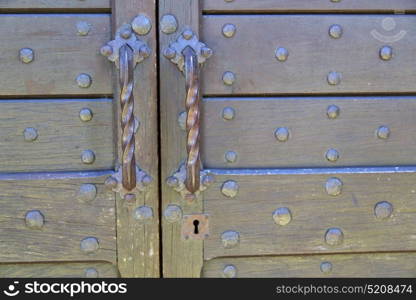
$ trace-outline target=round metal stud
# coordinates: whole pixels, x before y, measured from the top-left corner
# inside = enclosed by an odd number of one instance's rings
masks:
[[[229,198],[233,198],[237,196],[239,190],[239,186],[237,182],[232,180],[229,180],[224,182],[221,188],[221,193],[225,196]]]
[[[336,162],[339,158],[339,152],[335,149],[329,149],[326,153],[325,158],[326,156],[326,159],[330,162]]]
[[[27,128],[25,128],[23,133],[25,141],[30,142],[31,142],[35,141],[38,137],[38,133],[36,129],[31,127]]]
[[[120,36],[124,39],[129,39],[131,37],[132,33],[131,27],[130,26],[126,26],[126,28],[125,26],[121,32],[120,31]]]
[[[143,177],[141,181],[144,186],[149,186],[150,184],[153,180],[153,179],[150,175],[147,175],[143,176]]]
[[[92,79],[90,75],[83,73],[82,73],[77,76],[76,81],[79,87],[84,88],[88,88],[90,87],[92,83]]]
[[[235,278],[237,275],[237,268],[233,265],[228,265],[224,267],[223,272],[223,277],[226,278]]]
[[[93,116],[93,112],[88,108],[84,108],[80,110],[79,114],[79,118],[84,122],[88,122],[92,120]]]
[[[160,24],[161,28],[161,31],[166,34],[171,34],[175,32],[176,32],[178,26],[177,19],[172,15],[164,15],[161,20]]]
[[[211,57],[213,53],[212,49],[207,47],[202,47],[201,49],[201,53],[202,57],[207,58]]]
[[[343,183],[342,182],[339,178],[333,177],[328,179],[325,185],[325,187],[327,194],[333,196],[337,196],[341,194],[342,192]]]
[[[380,219],[386,219],[390,217],[392,215],[393,211],[393,205],[390,203],[386,201],[381,201],[383,202],[379,202],[375,205],[374,212],[376,217]]]
[[[151,53],[151,49],[148,46],[144,45],[141,48],[140,46],[139,52],[140,56],[144,57],[145,58],[149,57]]]
[[[338,39],[342,36],[343,30],[341,26],[337,24],[333,24],[335,25],[331,25],[329,29],[329,33],[330,37],[335,38],[333,39]]]
[[[331,273],[332,269],[332,263],[328,262],[322,262],[320,266],[320,269],[322,273],[326,274]]]
[[[284,142],[288,141],[290,134],[288,128],[284,127],[279,127],[281,128],[277,128],[275,132],[275,138],[280,142]]]
[[[233,151],[227,151],[225,154],[225,161],[228,163],[235,163],[237,159],[237,153]]]
[[[215,182],[215,179],[213,175],[211,174],[207,174],[202,177],[201,184],[205,187],[207,187],[211,185]]]
[[[225,24],[222,29],[222,34],[223,32],[224,37],[228,38],[232,38],[235,35],[236,31],[236,26],[233,24]]]
[[[377,129],[377,133],[376,133],[378,138],[381,139],[388,139],[390,135],[390,131],[389,127],[385,126],[381,126]]]
[[[153,219],[153,211],[151,207],[147,206],[140,206],[134,210],[133,215],[134,219],[140,222],[144,223],[149,221]]]
[[[282,47],[278,48],[277,48],[275,52],[275,56],[278,61],[282,62],[286,61],[289,55],[289,53],[287,49]]]
[[[123,200],[128,204],[135,204],[136,200],[137,199],[135,194],[130,194],[132,193],[124,195]]]
[[[84,21],[81,21],[77,23],[76,26],[78,34],[78,35],[83,36],[87,36],[90,31],[91,27],[91,23],[90,25],[89,23]]]
[[[93,237],[88,237],[84,239],[83,239],[80,244],[80,248],[83,252],[88,253],[92,253],[98,250],[99,248],[99,242],[97,238]]]
[[[337,72],[330,72],[327,76],[327,81],[329,85],[339,85],[341,82],[341,74]]]
[[[285,207],[283,207],[276,209],[273,213],[273,218],[274,222],[278,225],[284,226],[290,223],[292,219],[292,217],[290,209]]]
[[[95,153],[93,151],[89,150],[84,150],[81,155],[81,159],[82,163],[87,164],[93,164],[95,160]]]
[[[94,268],[89,268],[85,270],[85,277],[88,278],[98,278],[99,274],[97,270]]]
[[[170,59],[174,58],[176,55],[176,51],[173,49],[169,47],[165,49],[163,53],[163,55],[166,57],[164,58]]]
[[[185,131],[186,129],[186,125],[187,113],[188,112],[185,111],[181,112],[178,116],[178,117],[177,121],[179,126],[181,130]]]
[[[331,228],[327,230],[325,234],[325,242],[329,245],[334,246],[342,244],[344,236],[342,230],[338,228]]]
[[[222,243],[224,248],[228,249],[236,247],[239,244],[240,240],[240,236],[238,232],[229,230],[231,231],[225,231],[221,236]]]
[[[28,211],[25,216],[25,222],[27,227],[31,229],[41,229],[44,225],[44,217],[42,213],[38,210],[31,210],[33,211]]]
[[[225,71],[222,77],[222,79],[224,84],[229,86],[233,85],[236,79],[236,77],[234,73],[230,71]]]
[[[95,185],[93,184],[82,184],[78,192],[78,194],[77,196],[78,200],[85,202],[89,202],[93,201],[96,197],[97,193],[97,189]]]
[[[222,112],[222,115],[223,119],[229,121],[234,119],[235,117],[235,112],[234,108],[230,107],[225,107]]]
[[[335,119],[339,117],[340,113],[340,108],[338,106],[334,105],[329,105],[327,109],[327,117],[330,119]]]
[[[179,180],[176,177],[172,176],[171,176],[167,178],[166,183],[169,187],[174,188],[178,187],[180,183],[179,184]]]
[[[152,27],[152,24],[150,20],[147,16],[143,15],[137,15],[132,22],[132,29],[139,35],[145,35],[149,33]]]
[[[183,38],[186,40],[190,40],[193,36],[193,32],[190,30],[184,30],[182,34]]]
[[[28,48],[22,48],[21,50],[20,48],[19,55],[20,61],[26,64],[31,63],[34,59],[34,51],[32,49]]]
[[[379,54],[380,58],[385,61],[391,60],[391,59],[393,56],[393,51],[392,47],[388,46],[385,46],[380,49]]]
[[[178,222],[182,217],[183,213],[181,207],[177,205],[171,204],[169,205],[168,205],[164,211],[164,216],[167,222],[172,223]]]
[[[107,189],[111,190],[116,188],[118,184],[118,183],[117,179],[111,176],[110,176],[106,179],[104,184]]]
[[[113,48],[109,45],[105,45],[100,49],[100,53],[104,56],[107,57],[113,54]]]

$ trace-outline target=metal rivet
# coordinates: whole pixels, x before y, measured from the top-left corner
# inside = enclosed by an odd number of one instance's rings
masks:
[[[390,135],[390,129],[386,126],[381,126],[377,129],[377,133],[376,133],[378,138],[381,139],[388,139]]]
[[[153,179],[150,175],[147,175],[143,176],[143,177],[141,181],[144,186],[149,186],[150,184],[153,180]]]
[[[84,21],[81,21],[76,24],[76,25],[78,33],[81,36],[87,36],[91,28],[91,24],[88,23]]]
[[[131,37],[132,33],[131,27],[129,26],[125,26],[121,32],[120,31],[120,36],[124,39],[129,39]]]
[[[131,194],[127,194],[123,196],[123,200],[128,204],[134,204],[136,203],[136,199],[137,199],[135,194],[129,193]]]
[[[332,196],[337,196],[341,194],[342,192],[343,183],[342,182],[339,178],[333,177],[328,179],[325,185],[326,193]]]
[[[388,46],[385,46],[381,48],[379,52],[379,55],[381,59],[387,61],[391,59],[393,55],[393,51],[392,47]]]
[[[222,29],[222,31],[223,35],[227,38],[230,38],[234,36],[236,32],[236,26],[233,24],[225,24]]]
[[[276,209],[273,213],[273,219],[275,223],[279,225],[284,226],[290,223],[292,219],[292,217],[290,209],[285,207],[283,207]]]
[[[146,45],[142,45],[144,46],[140,47],[139,52],[140,56],[145,58],[149,57],[151,53],[151,49]]]
[[[287,60],[289,53],[287,49],[282,47],[278,48],[277,48],[275,52],[275,56],[278,61],[283,62]]]
[[[42,213],[38,210],[31,210],[33,211],[29,211],[26,213],[25,220],[26,226],[31,229],[40,229],[43,227],[44,223],[44,217]]]
[[[95,153],[93,151],[89,150],[84,150],[81,155],[81,159],[82,163],[87,164],[93,164],[95,160]]]
[[[228,265],[224,267],[223,272],[223,277],[226,278],[235,278],[237,275],[237,268],[233,265]]]
[[[340,108],[338,106],[334,105],[330,105],[329,107],[328,105],[327,112],[327,117],[330,119],[336,119],[340,114]]]
[[[186,125],[187,113],[188,112],[185,111],[181,112],[178,116],[178,117],[177,121],[179,126],[181,130],[185,131],[186,129]]]
[[[234,81],[235,83],[236,78],[235,74],[233,72],[227,71],[223,73],[222,79],[224,84],[229,86],[233,85]]]
[[[332,270],[332,263],[328,262],[322,262],[320,266],[320,268],[321,272],[327,274],[331,272]]]
[[[193,32],[190,30],[184,30],[182,34],[183,38],[186,40],[190,40],[193,36]]]
[[[237,153],[233,151],[227,151],[225,154],[225,158],[226,162],[231,163],[232,163],[236,162],[237,158]]]
[[[169,205],[168,205],[164,211],[164,216],[167,222],[172,223],[178,222],[182,217],[183,213],[181,207],[177,205],[171,204]]]
[[[225,107],[222,112],[222,115],[223,119],[229,121],[234,119],[235,117],[235,112],[234,108],[230,107]]]
[[[79,87],[84,88],[88,88],[90,87],[92,83],[92,79],[90,75],[83,73],[82,73],[77,76],[76,81]]]
[[[80,117],[81,121],[86,122],[91,121],[93,117],[93,113],[92,113],[91,109],[87,108],[82,108],[79,113],[79,119]]]
[[[205,187],[207,187],[211,185],[215,182],[215,179],[213,175],[211,174],[207,174],[202,177],[201,184]]]
[[[229,198],[231,198],[235,197],[238,193],[239,189],[239,186],[236,181],[230,180],[224,182],[221,188],[221,193],[225,196]]]
[[[204,58],[208,58],[212,56],[213,52],[211,48],[206,47],[202,47],[201,50],[201,54]]]
[[[224,248],[228,249],[233,248],[239,244],[240,238],[239,233],[235,231],[225,231],[221,236],[222,243]]]
[[[176,19],[175,16],[171,15],[164,15],[161,20],[160,25],[161,27],[161,31],[166,34],[172,34],[172,33],[176,32],[178,24]]]
[[[77,196],[78,200],[80,200],[84,202],[89,202],[95,199],[97,194],[97,189],[95,185],[93,184],[82,184],[80,188]]]
[[[392,215],[393,209],[393,208],[392,204],[386,201],[383,201],[376,204],[374,210],[375,216],[380,219],[384,219],[388,218]]]
[[[100,53],[104,56],[107,57],[113,54],[113,48],[109,45],[105,45],[100,49]]]
[[[31,142],[35,141],[38,137],[38,133],[36,129],[31,127],[27,128],[25,128],[23,133],[25,141]]]
[[[98,278],[99,275],[97,270],[94,268],[89,268],[85,270],[85,277],[88,278]]]
[[[174,188],[178,187],[179,185],[179,181],[176,177],[172,176],[171,176],[167,178],[166,183],[169,187]]]
[[[21,48],[19,52],[19,57],[21,61],[22,62],[27,64],[32,62],[34,59],[34,51],[32,49],[28,48]]]
[[[326,152],[326,156],[325,154],[327,160],[331,162],[336,162],[339,158],[339,152],[335,149],[330,149]]]
[[[330,72],[327,76],[327,80],[328,84],[332,85],[336,85],[340,84],[341,80],[341,74],[337,72]]]
[[[149,33],[152,27],[152,24],[150,20],[147,16],[143,15],[138,15],[132,22],[132,27],[135,32],[139,35],[145,35]]]
[[[163,54],[167,59],[171,59],[175,57],[176,55],[176,51],[173,49],[169,47],[165,49],[163,53]]]
[[[284,127],[279,127],[281,128],[277,128],[275,132],[275,138],[280,142],[286,142],[289,138],[290,134],[288,128]]]
[[[342,244],[344,236],[342,230],[338,228],[331,228],[327,230],[325,234],[325,242],[329,245],[334,246]]]
[[[107,178],[104,183],[106,188],[111,190],[112,189],[116,188],[118,184],[118,183],[117,179],[111,176]]]
[[[80,244],[80,247],[83,252],[90,253],[97,251],[99,248],[99,242],[97,238],[93,237],[88,237],[84,239],[83,239]]]
[[[147,206],[142,206],[138,207],[134,210],[133,215],[134,219],[143,223],[153,219],[153,211],[151,207]]]
[[[343,30],[341,26],[337,24],[333,24],[335,25],[331,25],[329,29],[329,34],[332,38],[337,39],[338,39],[342,36]]]

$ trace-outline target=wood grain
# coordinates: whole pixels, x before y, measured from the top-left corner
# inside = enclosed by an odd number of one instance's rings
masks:
[[[83,95],[87,94],[102,95],[112,95],[111,74],[111,66],[107,59],[100,54],[100,47],[110,39],[110,17],[105,14],[64,14],[58,15],[38,14],[29,14],[9,15],[5,14],[0,16],[0,38],[2,42],[0,49],[1,54],[0,63],[0,68],[8,72],[0,72],[0,80],[2,87],[0,91],[0,96],[33,95]],[[34,52],[34,60],[28,64],[22,63],[19,59],[19,50],[23,48],[31,48]],[[81,73],[90,74],[92,81],[90,88],[82,88],[77,85],[76,78]],[[90,32],[85,36],[78,35],[77,25],[80,21],[90,24]]]
[[[2,0],[0,3],[0,11],[19,10],[29,10],[32,12],[41,10],[45,10],[49,12],[53,12],[57,10],[64,10],[65,12],[72,11],[77,11],[84,10],[82,11],[101,10],[110,10],[110,0],[90,0],[86,1],[68,0]]]
[[[84,99],[74,100],[46,100],[0,100],[0,171],[5,172],[55,171],[111,169],[114,165],[114,147],[112,125],[112,104],[110,99],[104,99],[88,100]],[[84,164],[81,160],[82,151],[90,149],[95,153],[95,162],[91,164]],[[79,117],[80,109],[89,108],[93,113],[93,119],[88,122],[82,122]],[[33,128],[37,130],[38,136],[35,141],[25,141],[24,132],[26,128]]]
[[[226,256],[279,255],[288,254],[362,252],[393,251],[414,251],[416,247],[416,239],[412,225],[416,220],[416,191],[414,187],[416,173],[410,170],[400,172],[394,167],[388,171],[372,171],[364,169],[360,171],[350,169],[337,171],[313,169],[307,169],[299,173],[289,170],[278,172],[267,170],[247,173],[235,171],[224,172],[216,176],[216,183],[206,191],[204,200],[205,212],[210,215],[210,237],[204,242],[204,259]],[[236,248],[226,249],[222,246],[221,234],[229,229],[240,233],[240,243]],[[284,226],[275,224],[271,214],[279,207],[285,207],[291,210],[292,219],[290,223]],[[328,228],[340,228],[344,235],[344,241],[339,245],[332,246],[325,243],[324,237]],[[328,179],[334,177],[339,178],[343,183],[342,193],[336,197],[326,194],[325,185]],[[228,180],[235,180],[239,186],[239,192],[235,198],[228,198],[222,195],[220,190],[222,183]],[[393,207],[393,214],[385,219],[376,218],[374,210],[377,202],[388,201]]]
[[[222,277],[224,267],[228,265],[234,265],[237,269],[237,277],[260,278],[269,278],[273,277],[280,278],[284,277],[291,278],[295,277],[314,278],[319,277],[323,278],[336,277],[360,278],[369,277],[377,277],[381,278],[398,277],[414,278],[416,274],[414,267],[416,263],[416,253],[363,253],[365,254],[342,255],[313,255],[297,256],[263,257],[227,258],[214,259],[205,263],[202,277]],[[330,262],[333,270],[329,273],[322,273],[319,266],[324,262]]]
[[[414,152],[416,145],[415,120],[416,102],[414,97],[335,97],[299,98],[294,97],[278,98],[206,98],[204,102],[204,110],[202,131],[203,151],[202,156],[205,168],[275,168],[298,167],[316,167],[412,165],[416,164]],[[279,142],[274,135],[276,129],[282,127],[289,128],[289,139],[285,142]],[[222,118],[222,110],[227,107],[232,107],[236,112],[233,120],[227,121]],[[384,140],[377,137],[376,132],[380,126],[387,126],[390,130],[390,137]],[[335,119],[328,119],[327,108],[335,104],[340,109],[339,117]],[[330,149],[337,149],[340,158],[335,162],[331,162],[326,159],[326,152]],[[224,157],[227,151],[237,152],[237,160],[233,163],[227,163]]]
[[[416,44],[416,37],[410,33],[416,25],[416,17],[411,15],[268,15],[246,16],[204,16],[201,24],[203,40],[213,49],[214,53],[204,68],[204,95],[226,95],[235,94],[239,95],[290,94],[312,94],[323,93],[328,94],[351,93],[410,93],[415,91],[414,83],[416,76],[412,70],[416,68],[416,62],[413,58],[412,45]],[[389,61],[383,61],[379,56],[379,49],[387,44],[393,48],[393,58]],[[340,24],[343,29],[342,37],[338,39],[331,38],[327,32],[332,24]],[[234,37],[226,39],[222,33],[222,27],[229,22],[237,27]],[[279,47],[285,47],[289,53],[287,61],[281,62],[275,58],[275,50]],[[228,86],[223,83],[222,76],[225,71],[232,71],[236,78],[234,85]],[[341,82],[337,85],[328,85],[327,76],[331,72],[341,73]],[[395,25],[394,30],[386,31],[382,26],[387,16]]]
[[[202,2],[203,4],[203,10],[208,13],[219,12],[227,12],[231,13],[240,12],[245,12],[249,13],[256,12],[293,12],[297,11],[318,12],[324,11],[333,12],[391,12],[412,11],[416,10],[416,5],[413,0],[397,0],[393,1],[387,0],[354,0],[334,2],[327,0],[254,0],[237,0],[227,2],[223,0],[206,0]]]
[[[0,264],[0,277],[15,278],[68,278],[85,278],[87,272],[91,272],[93,268],[98,274],[98,278],[114,278],[119,276],[117,269],[112,263],[89,262],[83,263],[72,262],[70,263],[44,263],[22,264]]]
[[[160,72],[160,108],[161,154],[162,167],[161,171],[162,193],[162,212],[170,204],[180,205],[184,214],[197,214],[203,212],[202,198],[190,203],[182,199],[180,195],[166,184],[166,179],[174,173],[186,156],[186,145],[184,132],[178,126],[177,120],[179,113],[185,110],[185,79],[177,67],[163,56],[163,51],[171,42],[175,41],[179,34],[186,28],[191,28],[195,33],[199,34],[200,10],[200,1],[190,0],[179,1],[175,0],[160,0],[159,5],[159,20],[166,14],[173,14],[178,19],[178,29],[174,34],[168,35],[160,32],[160,50],[159,54]],[[180,222],[172,224],[163,219],[162,223],[163,271],[164,277],[200,277],[203,261],[203,240],[191,240],[185,241],[181,239],[181,227]]]
[[[0,179],[0,204],[2,208],[0,215],[0,262],[14,262],[71,261],[99,261],[116,262],[116,230],[115,203],[114,194],[104,189],[103,182],[110,172],[102,172],[102,174],[76,174],[66,177],[62,175],[56,177],[51,174],[45,174],[44,179],[25,177],[27,178],[8,178],[5,174]],[[45,225],[40,229],[29,229],[25,223],[25,216],[27,212],[33,210],[39,210],[45,218]],[[79,195],[80,186],[87,183],[96,185],[97,193],[96,198],[91,201],[85,202]],[[88,254],[80,250],[80,242],[87,237],[94,237],[98,239],[100,248],[95,252]]]

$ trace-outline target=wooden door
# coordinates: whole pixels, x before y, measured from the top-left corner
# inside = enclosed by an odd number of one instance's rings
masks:
[[[59,0],[53,1],[14,1],[0,1],[0,201],[2,208],[0,215],[0,275],[10,277],[116,277],[159,277],[158,208],[158,162],[156,76],[155,1],[129,0],[118,1],[100,0],[78,1]],[[139,125],[135,137],[135,159],[139,170],[137,183],[142,185],[125,199],[112,190],[120,185],[113,179],[118,169],[122,168],[124,127],[120,119],[120,87],[117,66],[101,54],[119,55],[117,46],[100,49],[120,34],[130,41],[136,39],[149,46],[141,50],[140,62],[134,67],[134,74],[130,74],[128,84],[134,83],[134,125]]]
[[[414,56],[416,17],[407,13],[416,11],[416,2],[411,0],[391,1],[348,1],[310,0],[289,1],[213,0],[159,0],[160,45],[163,247],[163,270],[166,277],[395,277],[416,275],[416,244],[414,224],[416,220],[415,164],[416,133],[416,81]],[[201,171],[196,167],[200,151]],[[195,66],[195,59],[200,63],[200,75]]]

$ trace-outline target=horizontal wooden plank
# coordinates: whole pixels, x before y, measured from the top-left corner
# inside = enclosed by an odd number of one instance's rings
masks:
[[[412,45],[416,45],[416,36],[409,33],[416,27],[416,16],[412,15],[269,15],[233,16],[225,15],[209,16],[202,18],[202,39],[213,49],[214,54],[204,67],[204,94],[209,95],[236,94],[310,94],[323,93],[327,94],[346,93],[395,93],[414,92],[416,76],[413,71],[416,67]],[[380,59],[379,54],[380,48],[386,45],[392,46],[393,58],[387,61]],[[329,36],[329,28],[335,24],[341,25],[343,32],[338,40]],[[225,24],[233,24],[236,28],[234,36],[227,39],[223,34],[222,29]],[[276,59],[275,50],[282,47],[288,51],[287,60],[283,62]],[[223,75],[226,71],[235,73],[235,81],[231,86],[223,83]],[[333,72],[338,73],[340,83],[336,85],[329,85],[327,78],[331,72],[332,82],[336,83],[336,77]]]
[[[91,262],[81,263],[77,263],[43,263],[21,264],[0,264],[0,277],[15,278],[82,278],[114,278],[119,276],[117,269],[113,264],[109,263]]]
[[[2,42],[0,48],[1,57],[0,62],[0,84],[0,96],[17,95],[82,95],[86,94],[105,95],[112,95],[112,84],[111,75],[112,65],[100,53],[101,46],[108,42],[111,36],[110,16],[106,14],[65,14],[53,15],[49,14],[11,15],[0,15],[0,38]],[[31,63],[22,63],[19,58],[19,51],[23,48],[29,48],[33,50],[34,58]],[[91,87],[83,88],[78,86],[76,79],[82,73],[90,75],[92,82]],[[80,35],[76,26],[81,28],[90,27],[88,35]]]
[[[86,1],[68,0],[2,0],[0,3],[0,11],[5,10],[15,9],[24,10],[29,10],[44,9],[51,10],[64,9],[65,11],[82,10],[105,9],[110,9],[110,0],[90,0]]]
[[[0,100],[0,172],[40,171],[87,170],[112,169],[114,165],[114,157],[113,114],[112,101],[108,99],[86,100],[61,100]],[[86,149],[95,152],[95,161],[91,164],[86,164],[81,161],[81,155]],[[91,120],[87,122],[80,121],[80,111],[84,108],[89,108],[93,115]],[[26,128],[35,128],[38,137],[33,141],[25,139]]]
[[[416,236],[412,225],[416,220],[416,190],[414,184],[416,177],[416,168],[405,169],[392,168],[387,170],[351,169],[333,171],[326,169],[310,169],[295,171],[291,170],[213,171],[215,177],[215,184],[204,192],[204,203],[205,211],[210,217],[210,236],[204,243],[204,259],[228,256],[279,255],[286,254],[325,253],[395,251],[416,251]],[[228,198],[221,193],[222,183],[233,179],[239,186],[239,190],[235,198]],[[291,220],[287,225],[277,225],[272,215],[279,208],[286,208],[290,210]],[[223,246],[222,234],[227,231],[239,232],[239,243],[230,249]],[[338,196],[329,195],[326,190],[327,181],[332,178],[337,178],[342,182],[341,192]],[[333,179],[329,182],[330,192],[336,192],[337,182]],[[378,218],[374,208],[381,202],[389,202],[393,209],[391,215],[387,214],[389,208],[387,203],[380,204],[377,209]],[[343,240],[338,230],[329,231],[329,244],[325,240],[326,232],[333,227],[342,231]],[[227,233],[227,239],[235,237]],[[337,243],[333,243],[336,237],[340,237]],[[228,188],[234,188],[229,183]],[[283,216],[287,214],[281,210]]]
[[[294,277],[314,278],[321,277],[347,277],[351,278],[376,277],[382,278],[391,277],[403,277],[414,278],[416,274],[414,268],[416,261],[416,253],[375,253],[369,254],[365,254],[341,255],[320,255],[298,256],[264,257],[222,258],[212,260],[205,263],[203,271],[203,277],[225,277],[224,270],[227,266],[234,266],[236,273],[236,277],[261,278],[268,278],[275,277],[280,278],[285,277],[289,278]],[[325,272],[321,271],[321,267]]]
[[[319,0],[263,0],[259,1],[247,0],[233,0],[229,1],[219,0],[205,0],[203,3],[203,10],[206,12],[219,12],[219,11],[232,13],[239,12],[283,12],[306,11],[310,12],[319,11],[328,11],[333,12],[337,11],[348,12],[352,12],[371,11],[378,12],[382,11],[395,12],[409,11],[416,10],[416,3],[412,0],[397,0],[393,1],[387,0],[355,0],[341,1]]]
[[[397,165],[416,165],[416,158],[414,151],[416,147],[416,97],[337,97],[303,98],[288,97],[286,98],[206,98],[203,105],[202,139],[203,143],[202,154],[204,165],[209,168],[255,168],[318,167]],[[287,141],[280,141],[274,136],[277,128],[287,128],[289,135]],[[387,139],[378,138],[377,131],[381,126],[390,129],[390,134]],[[340,115],[333,120],[328,117],[328,108],[337,106]],[[223,109],[234,109],[234,118],[230,120],[223,120]],[[236,160],[227,161],[224,155],[231,150],[236,153]],[[336,151],[338,159],[330,158],[331,151]]]
[[[86,174],[77,174],[65,176],[61,175],[55,180],[53,174],[45,175],[43,180],[37,178],[33,180],[24,177],[20,180],[18,176],[14,178],[0,177],[0,204],[2,208],[0,212],[0,262],[79,261],[107,261],[112,263],[116,262],[115,198],[114,193],[105,189],[103,182],[109,176],[108,172]],[[39,229],[34,229],[26,225],[26,213],[34,210],[38,211],[43,215],[44,225]],[[97,238],[99,245],[98,250],[90,253],[81,250],[81,241],[90,237]],[[96,188],[96,196],[93,195]]]

